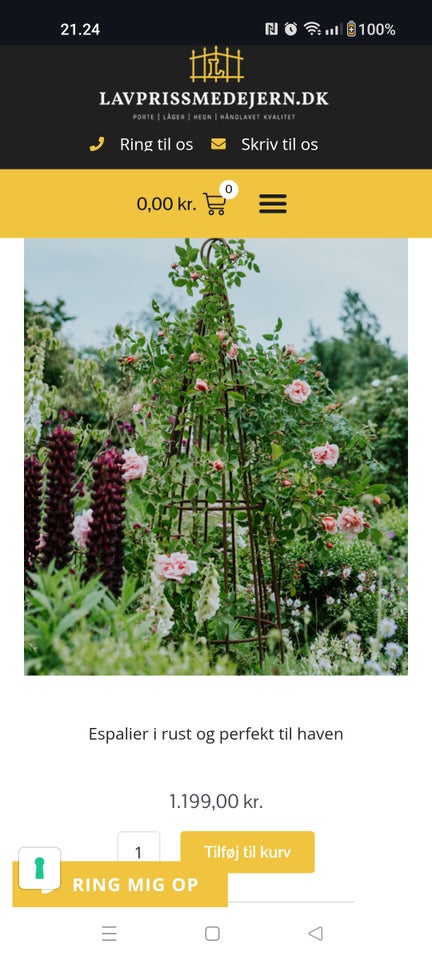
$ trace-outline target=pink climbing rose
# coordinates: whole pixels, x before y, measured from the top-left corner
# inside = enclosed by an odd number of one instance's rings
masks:
[[[361,533],[363,531],[365,524],[363,513],[352,507],[344,507],[339,515],[337,519],[337,526],[340,531],[346,533],[350,536]]]
[[[195,390],[202,392],[208,392],[209,390],[209,386],[207,381],[200,378],[197,378],[197,379],[195,383]]]
[[[311,388],[307,382],[296,378],[293,382],[285,387],[284,393],[293,403],[302,403],[306,401],[311,392]]]
[[[329,467],[333,467],[337,463],[339,455],[339,449],[337,445],[326,442],[325,445],[314,447],[311,451],[314,462],[318,465],[323,464]]]
[[[227,351],[227,356],[231,359],[235,359],[237,356],[238,348],[237,344],[234,343],[233,342]]]
[[[332,516],[326,516],[321,519],[321,523],[323,527],[327,532],[332,533],[336,532],[337,528],[337,524],[336,519]]]
[[[197,572],[197,562],[190,559],[185,551],[172,553],[171,555],[164,554],[162,555],[157,555],[155,565],[155,572],[157,577],[162,581],[171,580],[182,582],[184,577]]]
[[[126,481],[130,481],[136,479],[141,479],[146,474],[148,465],[148,457],[139,455],[136,452],[134,448],[123,451],[123,456],[124,466],[123,470]]]

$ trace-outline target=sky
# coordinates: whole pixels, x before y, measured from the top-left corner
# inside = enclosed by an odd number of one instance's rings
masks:
[[[324,338],[341,335],[340,313],[344,292],[348,289],[358,292],[381,323],[380,339],[390,337],[392,347],[398,355],[407,353],[407,327],[408,247],[406,239],[246,239],[246,248],[255,254],[261,273],[247,272],[241,288],[232,288],[230,296],[237,322],[245,327],[253,345],[265,334],[272,331],[279,316],[282,320],[281,342],[294,344],[297,349],[306,347],[310,321],[320,328]],[[64,333],[76,349],[105,344],[116,323],[130,324],[160,296],[170,296],[181,309],[192,301],[181,290],[173,287],[167,275],[172,263],[176,258],[174,245],[185,241],[173,239],[33,239],[25,241],[25,286],[29,297],[33,302],[64,300],[67,313],[77,318],[65,328]],[[194,245],[201,246],[203,239],[191,240]]]

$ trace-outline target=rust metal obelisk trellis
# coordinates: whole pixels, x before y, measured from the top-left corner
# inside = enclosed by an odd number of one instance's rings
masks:
[[[232,638],[228,627],[222,641],[228,653],[232,643],[254,642],[258,645],[259,659],[262,665],[267,635],[272,628],[281,629],[280,600],[280,567],[274,550],[271,518],[264,514],[264,501],[255,495],[251,464],[255,452],[247,434],[247,420],[237,404],[229,402],[232,391],[246,402],[247,390],[242,382],[240,362],[237,357],[228,357],[221,343],[218,376],[224,386],[217,414],[213,419],[206,418],[189,391],[194,378],[189,365],[183,376],[179,403],[175,412],[165,462],[168,468],[171,458],[192,457],[205,459],[216,445],[226,451],[226,459],[230,467],[221,471],[221,491],[218,499],[211,498],[204,479],[198,484],[195,495],[189,498],[186,468],[173,491],[171,500],[164,505],[155,529],[175,524],[175,534],[171,527],[171,535],[179,539],[186,535],[192,543],[207,544],[212,525],[219,521],[222,532],[222,544],[215,559],[220,572],[225,601],[229,601],[234,618],[244,622],[244,636]],[[245,612],[244,589],[238,572],[236,534],[236,517],[239,513],[244,517],[250,558],[249,609]],[[234,322],[221,267],[217,280],[218,317],[228,338],[234,333]],[[204,266],[209,267],[211,254],[217,243],[229,248],[226,240],[211,238],[202,245],[200,253]],[[205,308],[195,330],[200,337],[210,334]],[[269,615],[270,596],[276,609],[276,614]],[[282,636],[279,648],[283,657]],[[171,520],[172,507],[176,516]],[[227,382],[227,362],[230,377]],[[207,295],[204,291],[203,302]]]

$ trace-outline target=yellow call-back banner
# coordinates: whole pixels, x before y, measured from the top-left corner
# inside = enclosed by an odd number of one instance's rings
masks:
[[[0,234],[4,237],[164,237],[215,235],[261,237],[430,237],[432,233],[432,170],[231,170],[206,170],[0,170]],[[227,181],[236,185],[224,195],[220,186]]]
[[[173,907],[228,906],[228,878],[231,873],[275,874],[312,873],[315,868],[315,834],[311,831],[186,831],[181,834],[181,861],[114,861],[92,862],[63,861],[61,865],[61,880],[58,887],[52,890],[37,889],[20,886],[19,863],[13,863],[13,905],[17,907],[97,907],[101,906],[134,907]]]

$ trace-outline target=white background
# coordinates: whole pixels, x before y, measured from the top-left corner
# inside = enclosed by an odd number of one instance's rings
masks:
[[[247,951],[250,956],[351,958],[420,957],[429,953],[430,793],[428,774],[430,763],[430,500],[430,336],[431,306],[430,273],[432,241],[409,241],[410,475],[410,667],[409,677],[243,677],[237,678],[67,677],[25,678],[23,674],[22,585],[22,327],[23,241],[0,241],[0,262],[3,324],[2,429],[3,456],[1,469],[3,626],[1,760],[3,791],[1,827],[1,901],[5,907],[2,933],[9,960],[29,955],[53,959],[104,956],[109,951],[123,958],[173,955],[194,960],[215,952],[229,960]],[[314,830],[316,834],[316,873],[308,876],[236,876],[230,882],[227,910],[11,910],[11,866],[20,846],[59,846],[64,859],[116,859],[118,830],[159,830],[162,859],[178,858],[180,830],[219,829]],[[344,742],[232,743],[221,746],[187,742],[162,744],[89,742],[88,727],[186,728],[201,729],[249,727],[343,728]],[[262,798],[262,810],[213,813],[171,810],[170,792],[249,793]],[[117,944],[101,944],[101,923],[119,923]],[[205,925],[221,927],[218,943],[204,941]],[[324,941],[308,937],[308,929],[324,926]]]

